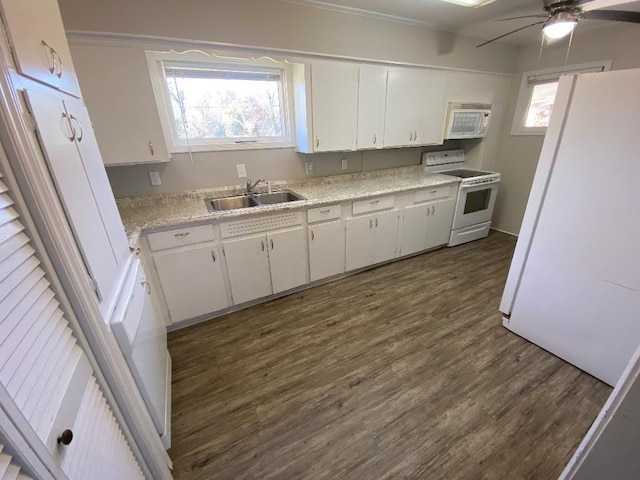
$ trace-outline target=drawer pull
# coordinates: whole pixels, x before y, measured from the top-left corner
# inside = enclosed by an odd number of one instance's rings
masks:
[[[375,201],[370,201],[370,204],[375,205],[373,204],[378,204],[379,202],[379,200],[373,200]]]
[[[434,190],[430,191],[431,194],[433,194],[437,193],[438,190]]]
[[[321,214],[325,214],[330,213],[331,210],[329,209],[325,209],[327,210],[321,210],[320,212]]]
[[[174,237],[179,238],[183,238],[189,235],[191,233],[189,232],[182,232],[184,233],[180,233],[174,234]]]

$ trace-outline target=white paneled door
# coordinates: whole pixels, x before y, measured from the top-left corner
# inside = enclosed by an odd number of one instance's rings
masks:
[[[0,386],[12,400],[12,408],[17,408],[39,440],[47,449],[53,462],[58,464],[70,479],[91,478],[96,480],[118,478],[136,479],[144,477],[135,458],[97,384],[86,356],[80,347],[50,286],[15,207],[10,192],[0,173],[0,333]],[[65,430],[71,430],[73,437],[68,445],[58,440]]]

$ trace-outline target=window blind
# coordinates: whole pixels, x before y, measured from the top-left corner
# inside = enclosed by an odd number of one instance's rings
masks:
[[[226,66],[222,65],[213,67],[199,67],[187,63],[183,64],[176,62],[164,62],[163,64],[166,76],[170,78],[193,78],[219,80],[240,80],[263,81],[281,81],[282,77],[282,73],[280,69],[267,67],[261,68],[252,67],[244,69],[237,66]]]
[[[143,478],[143,475],[121,430],[97,384],[86,356],[78,344],[42,268],[9,192],[0,172],[0,333],[0,382],[42,442],[71,479],[84,479]],[[60,447],[56,439],[64,429],[72,429],[75,438],[69,446]],[[3,468],[17,475],[8,458],[0,453],[0,473]]]
[[[596,73],[604,71],[604,66],[599,66],[595,67],[591,67],[557,72],[544,74],[535,74],[527,77],[527,86],[530,87],[541,84],[557,82],[561,76],[574,74],[591,73]]]

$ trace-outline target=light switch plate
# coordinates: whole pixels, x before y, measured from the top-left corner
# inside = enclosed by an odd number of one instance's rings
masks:
[[[246,178],[247,176],[247,174],[245,164],[240,164],[236,165],[238,177],[241,178]]]
[[[155,171],[151,171],[153,172],[149,172],[150,181],[152,186],[158,186],[162,184],[159,172]]]

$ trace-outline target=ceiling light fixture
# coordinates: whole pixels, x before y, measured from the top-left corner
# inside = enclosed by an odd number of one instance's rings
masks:
[[[559,12],[554,14],[550,21],[543,27],[543,31],[546,36],[551,39],[560,39],[570,34],[577,24],[578,18],[566,12]]]
[[[491,3],[496,0],[442,0],[449,3],[453,3],[459,5],[469,7],[480,7],[487,4]]]

